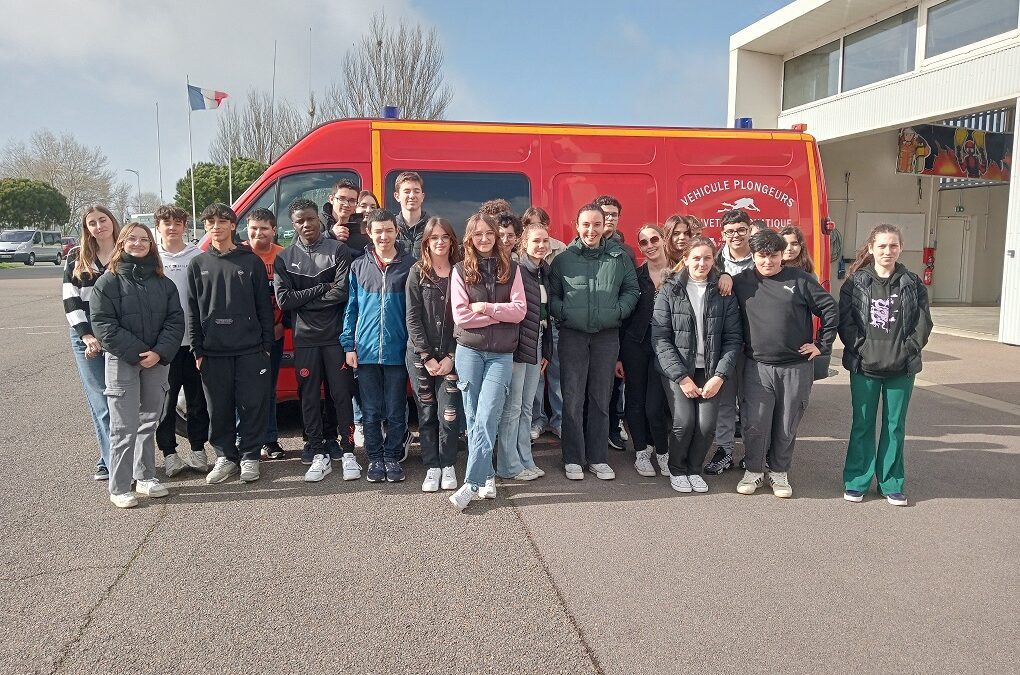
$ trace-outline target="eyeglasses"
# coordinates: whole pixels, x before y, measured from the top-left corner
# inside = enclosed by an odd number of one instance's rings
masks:
[[[618,220],[621,214],[617,213],[603,212],[604,218],[604,219],[609,220],[609,219]]]
[[[749,230],[745,226],[735,230],[723,231],[722,236],[727,239],[732,238],[736,236],[746,236]]]
[[[482,231],[480,232],[474,232],[471,236],[472,240],[476,240],[495,239],[495,234],[490,231]]]
[[[130,236],[125,239],[126,243],[135,245],[142,244],[150,244],[152,240],[147,237],[140,237]]]
[[[338,202],[344,204],[353,205],[357,204],[357,198],[349,198],[334,196],[333,199],[334,202]]]
[[[443,243],[447,244],[451,242],[451,237],[448,235],[441,235],[439,236],[430,236],[428,241],[432,244]]]
[[[661,242],[661,238],[657,235],[653,235],[653,236],[647,239],[638,239],[639,246],[657,245]]]

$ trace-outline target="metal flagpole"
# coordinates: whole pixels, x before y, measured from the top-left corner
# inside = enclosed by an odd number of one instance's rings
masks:
[[[269,127],[268,152],[269,156],[266,161],[270,165],[272,161],[274,140],[275,100],[275,83],[276,71],[277,43],[274,39],[273,75],[272,77],[271,96],[271,101],[269,113]]]
[[[192,222],[193,226],[192,240],[197,238],[197,213],[195,199],[195,192],[194,169],[191,116],[192,113],[190,99],[190,80],[188,75],[186,75],[186,81],[189,88],[188,105],[188,118],[189,146],[191,189],[193,220]]]
[[[229,203],[232,208],[233,204],[232,171],[232,144],[229,131],[228,131],[227,135],[228,157],[228,181]],[[226,121],[229,125],[229,119],[227,106],[229,106],[229,99],[225,106],[224,115],[228,117]],[[223,128],[227,128],[226,124]]]
[[[160,134],[159,125],[159,115],[158,100],[155,104],[156,122],[157,152],[158,175],[159,183],[160,205],[164,203],[162,178],[161,159]]]

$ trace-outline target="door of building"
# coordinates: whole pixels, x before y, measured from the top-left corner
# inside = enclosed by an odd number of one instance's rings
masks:
[[[967,302],[969,298],[968,288],[969,260],[969,248],[971,244],[970,219],[966,217],[939,217],[937,222],[936,241],[937,246],[932,293],[932,300],[936,302]]]

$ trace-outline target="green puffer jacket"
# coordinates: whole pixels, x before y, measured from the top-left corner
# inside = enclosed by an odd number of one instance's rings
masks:
[[[598,248],[589,248],[583,245],[578,237],[565,250],[556,256],[551,266],[550,281],[550,313],[564,327],[589,333],[620,327],[623,321],[633,312],[640,294],[635,267],[625,249],[613,240],[603,240]]]

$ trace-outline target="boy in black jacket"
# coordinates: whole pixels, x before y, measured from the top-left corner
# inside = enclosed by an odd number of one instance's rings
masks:
[[[788,479],[799,422],[807,406],[813,381],[813,358],[830,352],[838,325],[838,310],[835,300],[812,275],[797,268],[781,266],[785,241],[775,231],[765,230],[752,236],[749,242],[755,266],[733,277],[733,291],[740,303],[745,341],[744,391],[741,404],[746,471],[736,490],[741,494],[752,494],[763,484],[767,464],[774,495],[790,498],[793,492]],[[823,321],[817,339],[814,338],[813,315]]]
[[[262,260],[249,249],[238,247],[233,240],[238,217],[226,204],[209,205],[200,216],[210,239],[209,249],[191,261],[188,270],[189,329],[197,366],[201,374],[210,418],[210,443],[220,456],[206,480],[210,484],[223,482],[240,469],[240,481],[251,482],[259,479],[259,460],[271,394],[270,353],[274,343],[273,312],[267,274]]]

